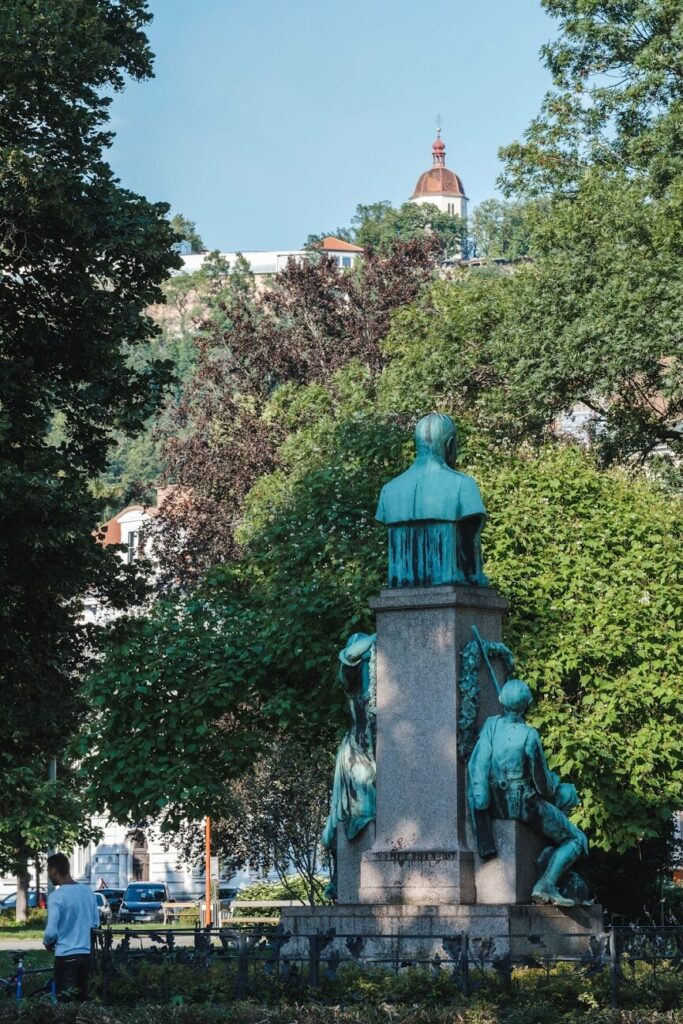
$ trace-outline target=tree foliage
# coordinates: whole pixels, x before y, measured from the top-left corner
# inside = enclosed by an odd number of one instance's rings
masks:
[[[0,59],[3,100],[0,113],[0,262],[3,284],[0,294],[0,495],[3,507],[3,549],[0,561],[0,610],[4,711],[0,734],[2,776],[0,865],[23,870],[28,853],[71,840],[83,819],[76,786],[56,792],[46,785],[48,760],[53,756],[64,763],[66,744],[83,712],[78,683],[95,643],[81,621],[81,597],[88,586],[123,607],[130,599],[126,571],[112,552],[96,546],[92,532],[101,508],[88,491],[88,480],[104,469],[114,432],[136,433],[158,403],[170,372],[167,363],[152,358],[133,368],[127,356],[155,332],[145,307],[161,299],[160,283],[176,261],[164,204],[152,204],[119,186],[102,155],[112,140],[106,124],[112,91],[122,88],[125,74],[137,80],[151,75],[151,58],[143,28],[149,19],[143,0],[55,0],[49,4],[18,0],[0,10]]]
[[[494,259],[515,260],[531,255],[533,247],[533,219],[543,215],[543,205],[539,203],[514,202],[491,198],[483,201],[474,208],[467,226],[467,254],[471,257],[482,257]]]
[[[533,240],[538,270],[520,280],[518,313],[510,324],[511,348],[529,379],[529,400],[535,417],[556,414],[560,403],[584,402],[594,413],[595,440],[607,460],[654,464],[664,458],[675,475],[682,451],[683,369],[681,339],[681,281],[683,277],[683,169],[681,140],[683,100],[682,48],[683,14],[677,0],[630,0],[617,4],[604,0],[544,0],[544,7],[559,20],[559,37],[542,51],[554,85],[521,141],[505,147],[503,183],[509,195],[546,198],[546,216],[538,221]]]
[[[177,626],[181,647],[165,644],[163,661],[151,649],[179,617],[178,607],[160,623],[128,623],[138,645],[138,657],[128,660],[114,648],[91,686],[102,713],[95,731],[117,766],[87,762],[87,770],[115,813],[150,813],[154,805],[139,794],[153,793],[156,767],[142,780],[131,762],[130,730],[144,731],[148,762],[155,766],[171,741],[160,711],[149,725],[134,704],[136,688],[146,689],[155,708],[162,704],[165,687],[180,736],[173,741],[179,772],[192,771],[199,786],[216,763],[208,750],[190,759],[182,749],[197,719],[196,702],[236,715],[245,724],[233,747],[224,742],[217,789],[231,770],[240,775],[255,727],[263,734],[305,720],[312,744],[333,746],[333,728],[343,722],[343,709],[333,686],[335,655],[351,632],[371,626],[369,599],[383,584],[387,539],[372,517],[380,485],[407,465],[411,446],[407,420],[383,411],[385,382],[395,392],[401,367],[373,382],[367,370],[356,364],[338,372],[329,384],[285,388],[273,400],[278,415],[291,432],[280,449],[280,468],[260,480],[249,496],[240,538],[245,550],[238,568],[215,570],[206,583],[205,606],[192,633]],[[599,847],[623,849],[657,833],[679,800],[683,769],[678,741],[683,713],[676,681],[683,637],[680,609],[681,503],[620,472],[600,473],[590,455],[571,445],[548,444],[539,451],[508,451],[471,433],[462,465],[479,479],[492,518],[484,536],[487,573],[512,604],[506,637],[539,701],[534,715],[555,768],[576,782],[584,800],[578,819]],[[404,365],[405,391],[412,391]],[[191,673],[184,662],[192,650]],[[258,707],[258,722],[248,718]]]
[[[254,762],[239,778],[227,781],[229,793],[222,816],[212,819],[212,852],[219,856],[222,869],[231,874],[248,866],[264,877],[274,871],[282,888],[280,897],[254,895],[246,898],[294,899],[301,898],[312,906],[321,902],[325,883],[320,876],[322,850],[320,841],[328,810],[329,798],[329,779],[333,764],[325,745],[311,746],[307,735],[299,736],[296,730],[275,732],[265,740]],[[172,840],[176,848],[180,845],[185,858],[191,862],[200,863],[204,852],[203,827],[188,822]]]
[[[518,193],[575,194],[585,170],[599,167],[603,172],[646,176],[654,194],[662,195],[675,188],[683,170],[681,106],[683,99],[683,48],[681,44],[683,13],[677,0],[541,0],[545,10],[559,21],[558,38],[544,47],[541,54],[554,82],[540,111],[527,130],[523,142],[510,145],[502,152],[507,161],[505,181],[509,189]]]
[[[466,242],[466,225],[462,219],[443,212],[434,204],[418,204],[407,202],[396,208],[387,200],[368,204],[359,204],[348,228],[339,228],[334,232],[309,235],[306,242],[307,247],[313,247],[329,234],[363,247],[390,253],[399,243],[424,238],[427,234],[432,235],[437,242],[441,260],[456,257],[462,252]]]
[[[181,214],[175,214],[170,221],[171,227],[180,240],[189,243],[191,248],[191,253],[201,253],[204,247],[204,244],[194,222],[185,217]]]
[[[323,382],[349,359],[358,358],[375,374],[384,361],[381,346],[396,308],[418,296],[422,286],[434,276],[439,244],[430,236],[399,243],[390,254],[371,250],[352,272],[341,271],[329,258],[290,263],[260,295],[246,264],[238,264],[230,274],[220,277],[196,336],[197,367],[173,413],[164,448],[167,482],[176,486],[159,516],[157,546],[163,569],[160,584],[170,586],[193,581],[211,566],[240,554],[235,532],[241,518],[244,498],[256,480],[276,467],[282,432],[278,417],[267,413],[270,396],[286,383]]]

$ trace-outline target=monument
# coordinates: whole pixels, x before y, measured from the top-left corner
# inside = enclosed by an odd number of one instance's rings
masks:
[[[585,836],[567,817],[579,800],[574,787],[548,770],[540,734],[524,721],[532,691],[515,676],[513,654],[502,642],[502,624],[508,605],[484,575],[480,539],[487,515],[476,481],[455,469],[458,430],[450,417],[433,413],[420,420],[415,429],[416,458],[411,468],[381,488],[376,518],[388,527],[388,586],[370,603],[376,617],[376,634],[353,634],[340,656],[340,680],[350,701],[353,722],[338,751],[329,817],[323,839],[333,855],[332,907],[293,907],[283,914],[283,925],[294,937],[333,932],[341,950],[350,936],[360,936],[374,952],[405,957],[443,955],[443,940],[467,934],[472,942],[486,942],[495,956],[582,955],[591,936],[602,932],[602,909],[590,903],[586,887],[572,867],[589,850]]]

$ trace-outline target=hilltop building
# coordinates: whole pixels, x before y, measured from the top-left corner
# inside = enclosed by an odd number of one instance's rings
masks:
[[[408,201],[417,204],[432,204],[445,214],[467,219],[468,198],[461,177],[446,166],[446,147],[441,137],[441,128],[437,128],[436,138],[432,146],[432,166],[419,176],[414,190]],[[300,248],[295,250],[274,250],[231,252],[221,252],[220,256],[232,269],[240,255],[248,262],[251,271],[257,279],[282,272],[290,259],[301,261],[307,254],[307,249]],[[342,269],[351,269],[362,255],[362,248],[339,238],[327,235],[317,246]],[[183,271],[191,273],[200,269],[209,252],[192,253],[189,244],[181,243],[178,248],[183,262]]]
[[[440,135],[442,129],[438,128],[437,137],[432,146],[433,166],[421,174],[409,201],[419,205],[430,203],[437,206],[441,212],[466,219],[468,201],[462,180],[457,174],[446,167],[446,147]]]
[[[232,269],[240,255],[246,260],[252,273],[257,278],[282,272],[286,267],[289,260],[301,261],[307,254],[307,249],[275,250],[232,252],[221,252],[220,256]],[[351,269],[363,252],[362,248],[332,236],[327,236],[317,246],[342,269]],[[190,273],[199,270],[208,255],[207,251],[200,253],[181,254],[183,262],[183,271]]]

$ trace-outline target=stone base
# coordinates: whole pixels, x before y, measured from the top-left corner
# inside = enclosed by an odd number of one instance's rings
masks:
[[[358,896],[360,885],[361,859],[364,852],[370,849],[375,839],[375,824],[371,821],[361,833],[349,842],[341,825],[338,829],[337,838],[337,901],[341,904],[354,904],[358,902]]]
[[[481,904],[530,904],[533,886],[540,876],[536,861],[542,850],[549,842],[523,822],[514,820],[494,820],[492,824],[494,840],[498,856],[484,862],[475,851],[475,871],[476,903]],[[476,843],[468,822],[468,834],[472,847],[476,851]]]
[[[603,933],[603,915],[601,906],[562,908],[540,905],[468,905],[413,906],[356,904],[325,907],[294,907],[283,909],[282,927],[293,935],[283,950],[283,955],[307,956],[309,936],[335,929],[335,937],[324,949],[322,959],[338,952],[342,959],[351,959],[349,940],[359,959],[370,961],[375,959],[410,960],[429,960],[437,954],[443,959],[448,955],[442,942],[465,933],[469,936],[471,956],[475,959],[481,954],[487,962],[510,955],[515,962],[530,956],[541,959],[545,956],[572,959],[579,959],[588,950],[590,938]]]

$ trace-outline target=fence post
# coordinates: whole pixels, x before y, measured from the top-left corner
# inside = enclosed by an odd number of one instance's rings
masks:
[[[22,999],[23,995],[23,978],[24,972],[23,959],[20,959],[17,966],[16,977],[15,997],[18,1000]]]
[[[320,951],[319,934],[308,935],[309,945],[309,972],[308,983],[310,988],[317,988],[319,984],[319,955]]]
[[[618,1009],[619,958],[619,953],[615,926],[611,923],[609,933],[610,968],[611,982],[611,1009]]]
[[[461,953],[461,968],[462,992],[465,997],[469,997],[470,993],[469,962],[469,935],[466,931],[462,936]]]
[[[237,997],[240,1001],[245,998],[248,982],[248,952],[247,935],[241,930],[238,936],[237,959]]]

